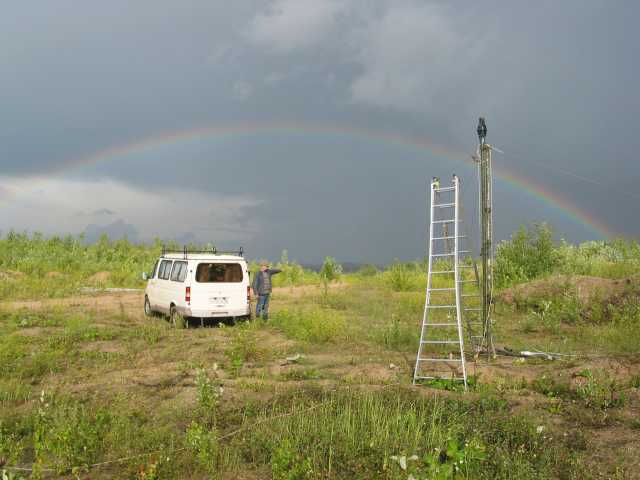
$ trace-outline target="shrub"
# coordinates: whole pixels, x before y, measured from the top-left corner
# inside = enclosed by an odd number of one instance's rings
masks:
[[[505,287],[513,284],[531,280],[550,273],[561,264],[561,256],[552,239],[552,231],[545,223],[535,225],[529,229],[522,227],[507,240],[500,243],[497,248],[494,275],[494,280],[497,287]]]
[[[342,266],[336,262],[334,258],[330,257],[326,257],[320,271],[320,276],[323,283],[325,296],[328,294],[328,287],[329,283],[339,280],[342,274]]]
[[[282,253],[280,262],[276,266],[283,271],[277,276],[275,278],[278,283],[282,282],[286,285],[292,288],[297,285],[301,284],[304,278],[304,270],[298,263],[289,260],[287,250],[283,250]]]
[[[395,263],[388,269],[388,281],[393,291],[407,291],[412,289],[412,275],[407,266],[402,263]]]
[[[378,273],[378,269],[375,265],[371,264],[367,264],[362,266],[361,266],[357,273],[361,276],[364,277],[370,277],[374,276]]]

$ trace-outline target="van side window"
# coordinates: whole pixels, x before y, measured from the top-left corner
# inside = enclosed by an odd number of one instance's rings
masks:
[[[187,266],[187,262],[178,261],[174,262],[173,269],[171,275],[171,281],[183,282],[186,278]]]
[[[160,262],[157,260],[154,265],[153,268],[151,275],[151,278],[156,278],[158,273],[158,266]]]
[[[170,275],[171,269],[172,261],[168,260],[163,260],[160,265],[158,276],[159,279],[168,280]]]

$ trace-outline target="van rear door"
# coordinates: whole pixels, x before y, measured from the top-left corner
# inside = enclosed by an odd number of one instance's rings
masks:
[[[246,307],[247,297],[247,282],[246,273],[243,265],[238,262],[219,262],[201,261],[197,265],[191,290],[191,306],[195,309],[204,309],[219,313]]]

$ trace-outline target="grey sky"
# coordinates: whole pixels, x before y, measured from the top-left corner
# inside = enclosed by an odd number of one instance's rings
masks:
[[[82,2],[59,0],[55,2],[5,2],[0,22],[0,229],[98,235],[102,230],[146,241],[156,236],[247,247],[250,256],[277,257],[285,247],[299,261],[316,261],[329,254],[345,261],[383,262],[421,257],[425,243],[426,184],[434,174],[448,179],[453,171],[463,177],[468,218],[473,220],[474,170],[452,156],[383,140],[393,134],[437,145],[462,157],[475,151],[477,116],[487,116],[489,141],[507,153],[494,157],[497,170],[507,170],[618,234],[637,236],[640,228],[635,218],[640,168],[634,158],[640,148],[635,122],[638,115],[637,2],[557,1],[525,2],[430,2],[411,0],[140,1]],[[599,237],[592,227],[498,176],[494,181],[497,237],[504,238],[522,223],[547,220],[560,235],[575,242]],[[226,126],[236,133],[161,142],[88,164],[77,160],[165,133]],[[296,128],[268,129],[286,123]]]

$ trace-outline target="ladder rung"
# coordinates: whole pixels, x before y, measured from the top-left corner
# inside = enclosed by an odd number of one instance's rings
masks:
[[[439,208],[454,207],[455,205],[455,203],[447,203],[443,204],[437,204],[431,205],[435,208]]]
[[[427,305],[427,308],[456,308],[456,305]]]
[[[428,291],[454,291],[457,289],[453,288],[429,288]]]
[[[459,238],[467,238],[464,236],[444,236],[442,237],[433,237],[432,240],[443,240]]]
[[[481,296],[478,294],[462,294],[461,297],[476,297],[480,298]]]
[[[427,361],[436,362],[462,362],[462,359],[459,358],[455,359],[451,359],[433,358],[418,358],[417,361],[420,362],[429,362]]]
[[[428,327],[435,326],[457,326],[457,323],[427,323],[423,325]]]
[[[445,377],[425,376],[416,376],[415,379],[436,380],[444,380],[459,381],[464,382],[464,377]]]
[[[465,308],[464,311],[482,311],[482,309],[480,308]]]
[[[423,341],[420,343],[425,344],[459,344],[459,340],[451,341],[453,340],[441,340],[443,341],[436,340],[432,340],[430,341]]]
[[[452,220],[435,220],[430,223],[436,224],[449,223],[455,223],[455,219],[450,219]]]
[[[431,274],[444,274],[455,273],[455,271],[453,270],[449,270],[447,271],[432,271]]]
[[[454,256],[457,254],[454,252],[450,253],[438,254],[432,254],[431,257],[441,257],[450,256]],[[458,254],[470,253],[469,251],[465,250],[460,250],[459,249]]]
[[[437,193],[451,191],[455,190],[455,187],[444,187],[440,188],[436,188],[432,190],[435,192],[439,192]]]
[[[471,265],[458,265],[458,268],[473,268],[473,266]]]

